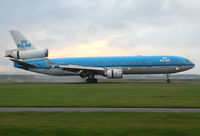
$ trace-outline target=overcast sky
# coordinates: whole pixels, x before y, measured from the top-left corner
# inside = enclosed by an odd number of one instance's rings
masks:
[[[13,68],[13,64],[8,59],[4,57],[4,50],[16,48],[16,47],[8,31],[11,29],[20,30],[37,48],[49,48],[49,58],[60,57],[93,56],[114,56],[157,55],[173,55],[185,57],[191,60],[196,64],[195,68],[184,73],[200,74],[200,0],[75,0],[36,0],[0,0],[0,73],[29,73],[18,69]]]

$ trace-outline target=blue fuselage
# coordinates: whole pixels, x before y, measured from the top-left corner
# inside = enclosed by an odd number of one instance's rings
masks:
[[[195,66],[194,63],[187,59],[182,57],[174,56],[124,56],[122,57],[81,57],[67,58],[63,58],[49,59],[56,65],[75,65],[91,67],[98,67],[115,68],[115,67],[123,69],[125,75],[126,74],[151,74],[174,73],[184,71],[192,68]],[[46,69],[53,68],[49,65],[48,65],[44,59],[40,59],[38,60],[31,60],[25,61],[25,62],[36,65],[38,67],[34,68],[31,68],[31,70],[38,69]],[[15,63],[15,67],[21,68],[25,67]],[[41,73],[43,72],[38,72]]]
[[[182,57],[174,56],[124,56],[122,57],[80,57],[66,58],[62,58],[50,59],[51,61],[57,65],[70,65],[68,64],[75,65],[87,66],[100,67],[130,67],[135,66],[133,67],[142,66],[194,66],[194,63],[187,59]],[[47,66],[44,59],[38,59],[40,60],[37,60],[25,61],[32,64],[36,64],[38,68],[48,68],[48,64]],[[21,67],[21,66],[16,64],[15,66],[17,67]]]

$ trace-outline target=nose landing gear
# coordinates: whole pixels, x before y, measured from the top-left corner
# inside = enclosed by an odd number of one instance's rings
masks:
[[[166,74],[167,78],[167,83],[171,83],[170,74]]]

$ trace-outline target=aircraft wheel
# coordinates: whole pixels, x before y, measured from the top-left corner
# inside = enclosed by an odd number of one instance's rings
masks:
[[[86,82],[89,83],[97,83],[97,79],[96,78],[90,79],[92,78],[87,78]]]
[[[97,79],[95,77],[93,80],[93,83],[97,83]]]
[[[169,79],[167,79],[167,83],[171,83],[171,80]]]
[[[91,83],[91,79],[89,78],[87,78],[86,81],[87,83]]]

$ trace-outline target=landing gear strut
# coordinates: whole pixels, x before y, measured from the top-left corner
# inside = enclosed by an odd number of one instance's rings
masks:
[[[97,80],[94,76],[94,74],[91,74],[86,80],[87,83],[97,83]]]
[[[170,74],[166,74],[167,78],[167,83],[171,83]]]

